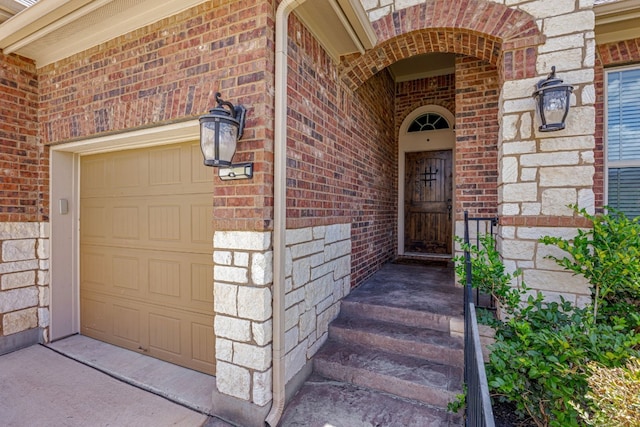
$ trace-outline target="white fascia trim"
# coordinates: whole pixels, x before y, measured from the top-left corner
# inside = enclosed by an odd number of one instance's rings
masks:
[[[640,7],[640,0],[623,0],[619,1],[597,5],[595,5],[593,9],[596,17],[596,25],[617,22],[629,19],[629,15],[628,13],[636,11],[637,12]],[[618,16],[611,16],[616,15]]]
[[[55,151],[69,152],[84,155],[103,153],[107,152],[156,146],[165,145],[199,139],[200,135],[199,121],[196,119],[188,121],[166,125],[147,128],[132,131],[113,134],[50,146],[50,150]]]

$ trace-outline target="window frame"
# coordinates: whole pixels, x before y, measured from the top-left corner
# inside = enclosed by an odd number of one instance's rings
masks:
[[[609,97],[608,83],[610,74],[615,73],[619,73],[630,70],[635,70],[640,71],[640,64],[627,65],[627,66],[604,68],[603,89],[604,94],[603,99],[604,108],[603,131],[603,159],[604,163],[603,178],[603,201],[605,206],[609,205],[609,169],[640,168],[640,159],[632,160],[623,160],[609,161],[609,105],[608,101]]]

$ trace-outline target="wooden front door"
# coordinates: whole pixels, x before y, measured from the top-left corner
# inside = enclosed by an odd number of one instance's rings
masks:
[[[443,150],[406,153],[405,200],[405,253],[445,254],[452,255],[452,150]]]

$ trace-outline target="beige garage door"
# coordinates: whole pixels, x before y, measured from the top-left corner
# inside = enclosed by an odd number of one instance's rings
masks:
[[[86,156],[81,159],[80,268],[81,331],[85,335],[151,356],[214,375],[213,293],[212,236],[212,169],[203,166],[200,149],[197,143],[175,145]]]

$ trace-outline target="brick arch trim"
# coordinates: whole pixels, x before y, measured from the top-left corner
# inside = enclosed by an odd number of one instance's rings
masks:
[[[378,39],[378,45],[364,54],[344,58],[341,72],[343,81],[352,89],[356,89],[373,75],[399,60],[424,53],[445,52],[475,57],[497,66],[506,51],[515,51],[517,55],[511,54],[505,71],[509,74],[513,73],[513,56],[531,56],[533,52],[529,48],[543,43],[544,39],[533,17],[523,11],[485,0],[470,0],[459,2],[452,2],[448,0],[427,0],[426,2],[397,11],[372,23]],[[525,70],[515,70],[519,77],[532,77],[525,66]]]

